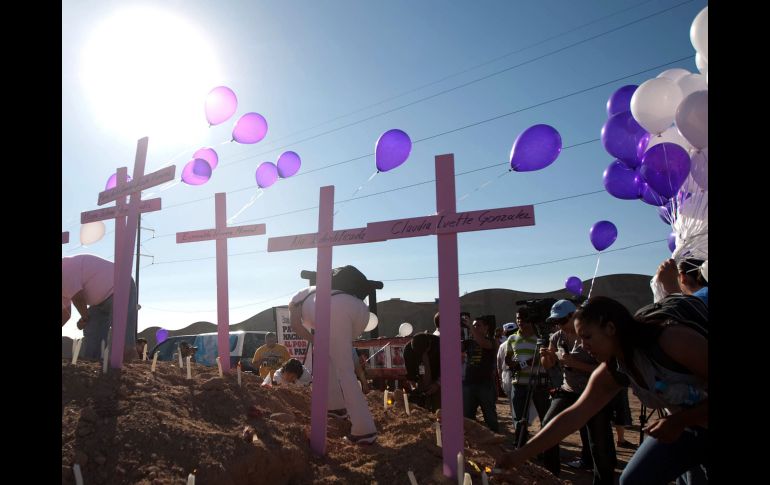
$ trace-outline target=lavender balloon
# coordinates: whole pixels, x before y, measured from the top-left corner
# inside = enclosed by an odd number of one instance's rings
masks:
[[[193,154],[193,159],[201,159],[206,160],[209,164],[212,170],[216,168],[218,164],[218,156],[216,152],[213,148],[207,147],[205,148],[201,148]]]
[[[630,111],[630,105],[631,99],[638,86],[639,85],[626,85],[615,91],[608,100],[606,106],[607,113],[609,117],[621,112]]]
[[[109,177],[104,190],[108,190],[112,188],[116,187],[117,179],[117,173],[113,174]],[[132,180],[129,174],[127,177],[127,182],[129,182]]]
[[[298,154],[292,151],[286,151],[278,158],[277,165],[278,175],[282,178],[287,178],[297,173],[301,165],[301,160]]]
[[[650,134],[641,127],[633,117],[630,111],[626,111],[612,115],[606,122],[601,131],[601,137],[602,143],[605,149],[609,154],[622,161],[631,168],[636,168],[641,162],[640,154],[643,153],[649,141]]]
[[[674,196],[684,183],[690,171],[690,158],[686,150],[677,144],[664,142],[649,149],[644,155],[640,169],[641,174],[645,182],[654,190],[663,197],[670,198]]]
[[[667,225],[671,225],[673,221],[673,211],[670,199],[665,205],[658,207],[658,213],[661,220]]]
[[[377,141],[375,147],[375,155],[376,167],[379,172],[385,172],[393,169],[399,166],[405,162],[411,152],[412,144],[410,137],[404,131],[397,129],[391,129],[382,134]]]
[[[202,159],[193,159],[188,162],[183,169],[181,178],[183,182],[189,185],[201,185],[206,183],[210,178],[212,174],[212,170],[211,167],[207,161]]]
[[[597,251],[602,251],[612,245],[615,241],[618,235],[616,226],[611,221],[599,221],[592,226],[589,233],[591,242]]]
[[[668,245],[669,250],[673,253],[676,248],[676,234],[673,232],[671,232],[668,237],[667,239]]]
[[[641,177],[637,170],[629,169],[625,164],[618,160],[614,160],[603,173],[603,180],[605,188],[609,194],[619,199],[628,200],[638,199],[641,194]]]
[[[553,163],[560,154],[562,147],[561,136],[557,130],[549,125],[539,124],[528,128],[517,137],[510,152],[510,163],[512,170],[519,172],[535,171],[546,167]]]
[[[223,86],[218,86],[208,93],[205,103],[205,111],[207,120],[210,126],[218,125],[229,119],[235,112],[237,108],[237,99],[235,94],[230,88]]]
[[[565,288],[573,294],[577,296],[581,296],[583,289],[582,282],[579,278],[575,276],[570,276],[565,282]]]
[[[273,163],[269,162],[264,162],[260,164],[256,171],[256,179],[257,185],[261,188],[266,188],[274,184],[278,178],[278,169]]]
[[[253,144],[262,140],[266,135],[268,127],[265,118],[261,115],[254,112],[250,112],[241,116],[234,126],[232,134],[233,141],[244,144]]]
[[[156,331],[156,340],[157,344],[159,344],[166,340],[168,337],[169,331],[165,329],[161,328]]]
[[[656,192],[641,178],[640,186],[641,186],[640,192],[641,192],[640,198],[646,203],[650,205],[657,206],[662,206],[666,204],[669,200],[669,199],[660,195]]]

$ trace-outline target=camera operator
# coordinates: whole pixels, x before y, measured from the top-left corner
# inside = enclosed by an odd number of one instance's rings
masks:
[[[549,347],[540,349],[541,360],[544,367],[551,368],[558,364],[563,368],[564,378],[562,385],[554,395],[543,424],[547,424],[551,419],[576,402],[586,387],[591,373],[599,364],[583,347],[574,327],[574,314],[576,307],[570,300],[559,300],[553,305],[548,321],[556,323],[561,329],[551,336]],[[585,438],[580,463],[570,464],[572,468],[587,468],[593,462],[594,485],[613,484],[614,470],[616,463],[616,456],[610,420],[612,413],[611,406],[606,406],[587,422],[585,429],[581,429],[581,439]],[[544,467],[558,477],[560,472],[559,444],[544,452]],[[590,447],[590,454],[586,448],[585,440]]]
[[[505,362],[512,373],[510,401],[514,426],[515,442],[519,444],[522,433],[525,441],[528,436],[527,423],[525,417],[530,381],[533,387],[532,400],[542,423],[549,406],[548,381],[546,374],[531,375],[532,365],[534,361],[538,338],[536,332],[535,325],[538,321],[537,312],[527,307],[518,308],[516,319],[519,331],[510,337],[507,343]]]

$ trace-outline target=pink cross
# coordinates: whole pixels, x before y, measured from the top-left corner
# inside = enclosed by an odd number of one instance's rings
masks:
[[[148,142],[148,137],[138,140],[132,182],[126,182],[127,169],[123,166],[117,170],[117,186],[100,193],[98,199],[98,206],[113,201],[117,201],[115,208],[109,208],[115,213],[110,213],[115,219],[116,232],[115,241],[115,274],[114,279],[112,342],[110,353],[110,368],[122,368],[125,345],[125,332],[128,313],[128,305],[131,277],[131,268],[133,261],[133,249],[136,239],[139,212],[141,208],[141,191],[174,179],[176,167],[173,165],[147,175],[144,174]],[[154,210],[155,200],[160,204],[160,199],[150,199],[145,207]],[[92,214],[81,214],[81,221],[84,216],[97,217]],[[125,200],[127,196],[131,197],[126,205]]]
[[[435,156],[437,215],[371,223],[366,227],[366,237],[369,241],[436,235],[438,242],[439,282],[439,311],[441,316],[440,357],[441,373],[443,474],[448,477],[457,476],[457,453],[463,450],[463,400],[461,382],[459,277],[458,273],[457,232],[463,232],[535,225],[533,205],[457,213],[454,177],[454,154]]]
[[[366,239],[366,228],[359,228],[333,231],[334,186],[325,186],[320,188],[320,199],[318,233],[313,233],[271,238],[268,239],[268,252],[313,248],[317,248],[315,329],[311,418],[311,435],[310,440],[311,448],[317,455],[324,455],[326,447],[327,401],[329,381],[329,362],[331,283],[332,246],[372,242]]]
[[[215,193],[215,229],[210,229],[176,233],[176,243],[186,243],[212,240],[216,240],[217,294],[218,332],[218,356],[230,356],[229,345],[229,324],[227,244],[227,238],[241,237],[266,234],[266,224],[260,224],[228,227],[226,220],[226,193]],[[226,372],[230,370],[230,358],[221,358],[222,370]]]
[[[62,232],[62,244],[65,244],[69,242],[69,233],[67,230],[66,232]]]

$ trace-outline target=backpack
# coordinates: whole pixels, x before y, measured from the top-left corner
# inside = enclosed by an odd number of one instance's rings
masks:
[[[332,289],[352,295],[362,300],[369,296],[371,286],[367,278],[362,272],[352,265],[348,265],[332,269],[331,286]]]
[[[699,298],[691,295],[671,294],[657,302],[640,308],[634,315],[637,320],[655,319],[660,320],[674,320],[693,329],[708,339],[708,306]],[[690,373],[688,370],[665,354],[657,344],[646,350],[649,357],[654,361],[673,371],[685,373]]]

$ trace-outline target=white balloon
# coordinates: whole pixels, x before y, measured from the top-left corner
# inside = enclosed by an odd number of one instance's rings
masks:
[[[692,74],[688,70],[681,68],[673,68],[665,71],[658,75],[657,78],[666,78],[676,82],[683,77]]]
[[[683,100],[677,109],[676,114],[676,125],[679,131],[690,144],[695,148],[702,149],[708,146],[708,91],[696,91]]]
[[[93,244],[101,240],[105,233],[105,224],[101,221],[94,222],[81,225],[80,236],[80,243],[85,246]]]
[[[698,69],[701,74],[706,75],[708,70],[708,64],[703,58],[703,57],[700,53],[696,53],[695,60],[696,65]]]
[[[708,282],[708,260],[706,260],[701,266],[701,273],[704,279]]]
[[[708,7],[704,7],[695,18],[691,26],[690,33],[690,40],[696,51],[702,56],[704,61],[708,62]]]
[[[708,148],[704,148],[704,149],[694,152],[691,157],[691,170],[690,174],[695,182],[704,190],[708,190]]]
[[[404,322],[399,326],[399,330],[398,335],[402,337],[410,336],[413,331],[413,327],[410,323],[406,322]]]
[[[633,117],[643,128],[652,134],[659,134],[669,128],[674,120],[677,108],[683,99],[681,90],[675,82],[665,78],[655,78],[646,81],[639,86],[632,96],[630,104]]]
[[[681,90],[682,91],[683,99],[696,91],[707,90],[708,88],[706,78],[706,76],[699,74],[691,74],[681,78],[677,83]]]
[[[370,312],[369,316],[369,320],[363,332],[367,332],[371,331],[377,327],[378,323],[378,318],[374,313]]]
[[[659,135],[650,136],[649,142],[645,151],[658,144],[666,142],[678,144],[688,152],[694,148],[690,144],[679,132],[676,126],[672,126]]]

